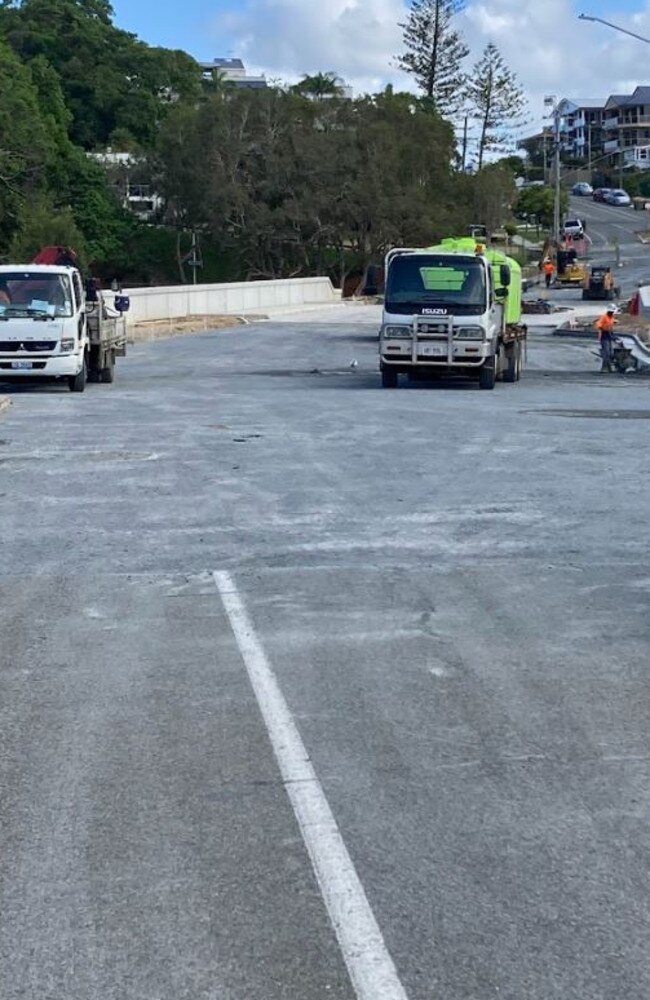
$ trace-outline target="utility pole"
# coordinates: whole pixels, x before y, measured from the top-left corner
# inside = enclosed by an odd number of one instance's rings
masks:
[[[561,236],[560,221],[561,188],[560,179],[560,172],[561,168],[560,157],[560,103],[554,95],[545,97],[544,102],[545,108],[552,113],[553,119],[554,153],[554,211],[553,236],[559,246]]]
[[[466,159],[468,140],[468,116],[469,115],[465,114],[464,119],[463,133],[462,150],[462,170],[464,174],[466,167]]]
[[[561,196],[560,173],[560,126],[559,105],[556,105],[554,111],[554,124],[555,140],[554,159],[555,181],[554,216],[554,223],[555,237],[559,247],[560,239],[560,204]]]

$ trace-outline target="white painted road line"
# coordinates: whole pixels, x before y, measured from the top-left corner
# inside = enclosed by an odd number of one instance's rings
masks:
[[[407,1000],[406,994],[326,797],[277,680],[256,633],[230,573],[215,571],[213,576],[245,665],[274,750],[285,786],[304,839],[327,910],[335,931],[358,1000]]]

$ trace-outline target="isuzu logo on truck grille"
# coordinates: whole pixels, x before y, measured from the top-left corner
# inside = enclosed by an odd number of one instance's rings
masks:
[[[422,315],[447,315],[449,311],[445,308],[428,308],[424,307],[426,308],[422,308]]]

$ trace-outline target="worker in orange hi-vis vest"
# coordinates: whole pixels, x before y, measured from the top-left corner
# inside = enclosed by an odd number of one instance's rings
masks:
[[[601,372],[612,372],[611,364],[614,340],[614,328],[616,323],[614,311],[614,307],[610,306],[602,316],[595,323],[600,343],[602,362]]]
[[[543,272],[544,274],[546,287],[549,288],[551,284],[553,277],[555,269],[554,265],[551,259],[547,257],[543,263]]]

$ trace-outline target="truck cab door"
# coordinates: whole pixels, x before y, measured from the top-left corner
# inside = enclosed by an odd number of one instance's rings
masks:
[[[84,292],[79,272],[75,271],[73,274],[73,285],[76,311],[78,326],[78,339],[83,345],[87,337],[87,324]]]
[[[496,296],[492,268],[488,266],[488,285],[489,295],[488,330],[491,338],[493,339],[499,335],[503,326],[504,305]]]

